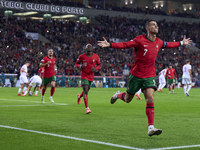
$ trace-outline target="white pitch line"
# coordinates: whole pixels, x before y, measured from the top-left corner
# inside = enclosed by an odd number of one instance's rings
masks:
[[[26,100],[22,100],[8,99],[0,99],[0,100],[13,101],[27,102],[40,103],[41,105],[41,102],[39,101],[32,101]],[[52,103],[53,106],[53,104],[58,105],[68,105],[70,104],[58,103]],[[47,104],[50,104],[50,102],[47,102]],[[46,106],[45,103],[44,105]]]
[[[0,107],[21,107],[25,106],[23,107],[28,106],[49,106],[62,105],[69,105],[67,104],[58,104],[52,105],[54,104],[50,105],[44,105],[40,104],[42,105],[1,105]]]
[[[188,145],[187,146],[183,146],[169,147],[159,148],[151,149],[148,150],[167,150],[178,149],[189,148],[196,147],[200,147],[200,145]]]
[[[97,144],[110,146],[122,148],[126,149],[137,150],[145,150],[143,149],[138,148],[134,147],[133,147],[122,145],[121,145],[110,143],[98,141],[85,139],[81,138],[74,137],[62,135],[50,133],[38,131],[25,129],[21,128],[19,128],[8,126],[0,125],[0,127],[5,128],[18,130],[23,131],[35,133],[46,135],[48,135],[56,137],[64,138],[74,140],[86,142],[95,143]]]

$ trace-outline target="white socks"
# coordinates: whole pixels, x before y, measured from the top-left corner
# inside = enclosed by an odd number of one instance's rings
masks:
[[[185,85],[184,87],[183,85],[184,92],[186,95],[186,91],[187,85]]]
[[[149,125],[148,128],[148,132],[150,129],[154,129],[154,125]]]
[[[27,93],[27,91],[25,91],[24,95],[28,94]]]
[[[193,85],[188,85],[187,94],[189,92],[192,86]]]
[[[28,87],[24,87],[23,92],[25,92],[27,88]]]
[[[19,87],[18,93],[20,93],[22,89],[20,88]]]
[[[38,91],[36,91],[35,94],[36,96],[38,93]]]
[[[141,88],[136,94],[140,95],[141,91]]]

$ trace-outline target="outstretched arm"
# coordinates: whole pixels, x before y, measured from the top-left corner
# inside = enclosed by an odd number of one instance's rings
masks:
[[[185,34],[184,37],[182,41],[183,43],[183,45],[189,45],[189,47],[192,43],[192,39],[191,41],[190,38],[187,38],[187,40]]]
[[[138,44],[136,40],[134,39],[130,41],[126,42],[111,43],[107,42],[107,41],[103,36],[104,41],[98,41],[98,44],[97,45],[103,48],[106,47],[108,47],[120,49],[124,49],[133,47],[137,47]]]
[[[104,41],[98,41],[98,44],[97,45],[103,48],[106,47],[111,47],[111,44],[108,42],[107,41],[103,36]]]
[[[184,37],[182,41],[178,42],[164,42],[163,47],[164,48],[171,48],[178,47],[182,45],[189,45],[189,47],[192,43],[192,39],[191,41],[190,38],[187,38],[187,40],[185,34]]]

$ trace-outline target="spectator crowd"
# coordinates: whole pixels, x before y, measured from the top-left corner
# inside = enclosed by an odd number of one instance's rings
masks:
[[[101,71],[108,76],[118,76],[129,75],[124,73],[124,70],[129,70],[134,62],[135,53],[134,49],[122,49],[124,50],[109,48],[100,49],[96,44],[98,40],[102,40],[102,37],[106,37],[108,41],[115,41],[117,40],[128,41],[141,34],[145,34],[145,23],[147,20],[140,20],[123,17],[111,17],[103,15],[95,16],[95,18],[100,24],[85,23],[73,21],[47,20],[49,21],[33,20],[27,18],[11,17],[13,18],[0,17],[0,63],[0,72],[9,73],[15,73],[19,74],[20,67],[24,64],[26,60],[30,60],[31,64],[29,68],[30,77],[36,73],[37,73],[39,64],[42,58],[47,55],[46,50],[50,47],[54,47],[54,55],[57,59],[57,66],[59,75],[65,74],[68,75],[80,75],[80,70],[75,67],[75,62],[79,55],[85,52],[85,45],[88,43],[93,44],[94,52],[100,56],[101,66]],[[188,48],[190,47],[178,47],[180,48],[168,49],[162,49],[159,51],[155,66],[157,75],[166,65],[172,64],[177,72],[178,78],[181,78],[182,74],[182,67],[185,63],[185,59],[191,58],[192,71],[194,79],[198,82],[200,79],[200,55],[199,51],[193,51]],[[190,37],[198,48],[200,47],[200,23],[174,22],[168,22],[162,20],[158,21],[159,31],[158,37],[165,41],[180,41],[183,37],[183,35]],[[39,33],[53,43],[45,43],[31,39],[25,36],[25,32],[32,32]],[[100,75],[98,71],[94,75]]]

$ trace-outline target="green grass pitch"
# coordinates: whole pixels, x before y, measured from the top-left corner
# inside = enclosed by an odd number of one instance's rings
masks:
[[[196,88],[192,88],[189,97],[184,96],[183,89],[175,89],[175,94],[169,94],[168,89],[164,89],[162,93],[155,92],[155,127],[163,130],[162,135],[149,137],[147,135],[147,129],[148,125],[145,110],[146,105],[143,94],[141,93],[142,100],[136,100],[136,97],[128,104],[118,99],[114,105],[110,104],[110,98],[118,90],[123,92],[127,89],[108,88],[92,88],[89,93],[89,106],[92,112],[91,114],[86,114],[83,98],[80,105],[77,104],[77,94],[82,92],[82,88],[56,88],[54,98],[55,103],[51,104],[48,99],[50,94],[50,88],[47,89],[45,96],[45,104],[41,104],[41,93],[39,93],[39,97],[31,96],[22,97],[17,95],[18,88],[0,88],[0,150],[112,150],[135,149],[139,150],[146,149],[185,149],[196,150],[200,149],[200,142],[199,138],[200,132],[200,89]]]

